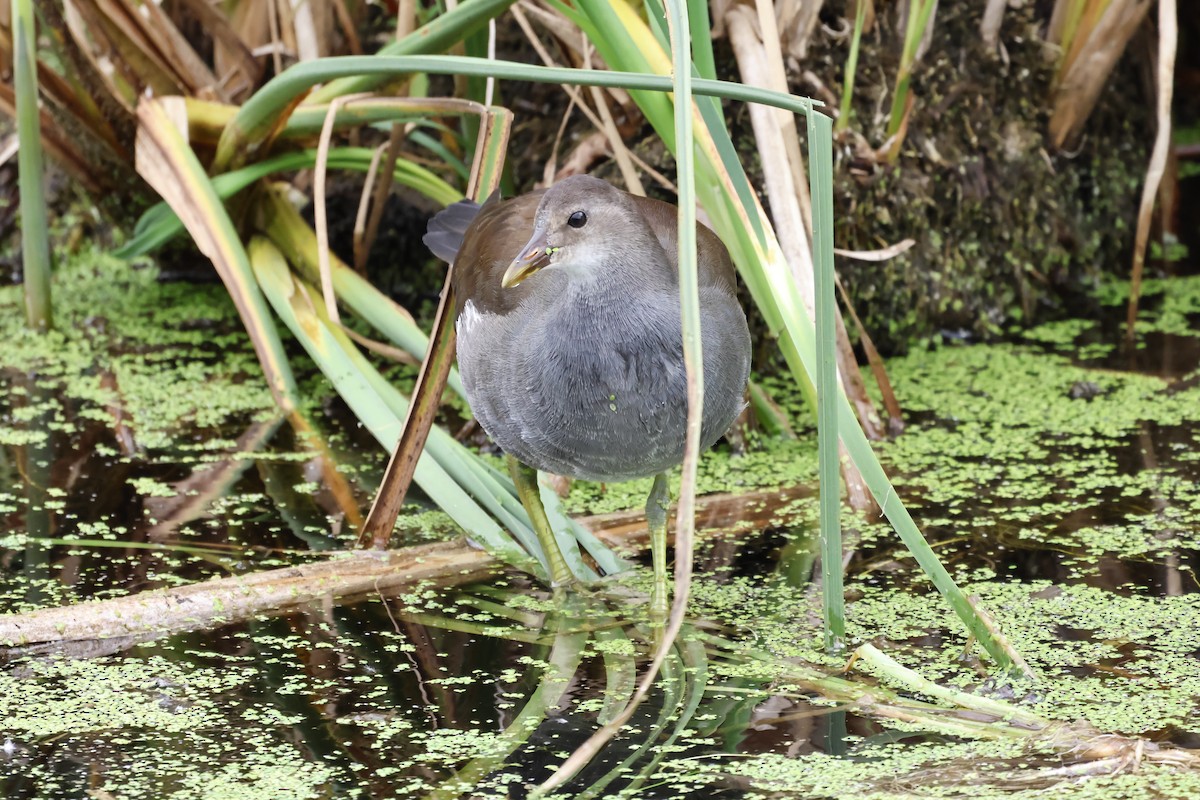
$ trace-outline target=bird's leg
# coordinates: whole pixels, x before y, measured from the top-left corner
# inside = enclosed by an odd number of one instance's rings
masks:
[[[557,589],[570,585],[575,579],[563,556],[547,517],[541,498],[536,470],[524,464],[514,457],[506,454],[506,461],[521,502],[530,518],[536,535],[546,558],[552,588]]]
[[[668,590],[666,557],[667,535],[667,513],[670,502],[670,492],[666,473],[660,473],[655,476],[645,509],[651,547],[654,578],[654,583],[651,596],[649,612],[651,619],[660,621],[666,618],[668,609]]]

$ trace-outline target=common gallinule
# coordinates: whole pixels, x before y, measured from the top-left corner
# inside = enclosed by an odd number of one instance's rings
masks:
[[[656,581],[650,609],[660,615],[666,608],[666,510],[669,500],[665,471],[682,461],[687,410],[677,266],[677,209],[670,204],[629,194],[595,177],[568,177],[548,189],[501,201],[494,197],[482,206],[466,201],[452,205],[431,220],[424,241],[436,255],[454,264],[459,367],[470,405],[482,427],[509,457],[509,466],[548,559],[553,585],[569,583],[573,577],[544,518],[534,469],[595,481],[612,482],[656,475],[647,506]],[[704,376],[702,447],[708,448],[729,428],[742,407],[750,360],[750,342],[746,319],[735,295],[735,273],[726,248],[714,233],[701,224],[697,231]]]

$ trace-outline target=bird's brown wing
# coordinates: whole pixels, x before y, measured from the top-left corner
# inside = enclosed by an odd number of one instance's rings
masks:
[[[437,256],[454,263],[453,281],[459,314],[468,298],[485,313],[506,313],[525,295],[520,286],[506,290],[500,286],[503,273],[533,235],[533,220],[543,192],[539,191],[500,201],[496,194],[480,207],[466,201],[449,206],[431,220],[424,241]]]
[[[736,293],[735,269],[725,246],[719,237],[703,223],[697,223],[698,282],[700,286],[714,285]],[[649,198],[632,196],[641,212],[646,218],[665,251],[671,264],[677,269],[678,261],[677,232],[678,209],[675,205]]]

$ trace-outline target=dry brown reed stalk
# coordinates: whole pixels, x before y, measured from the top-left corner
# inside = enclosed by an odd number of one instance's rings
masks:
[[[881,393],[881,399],[888,416],[888,431],[893,436],[899,435],[904,429],[903,413],[887,374],[885,362],[874,344],[869,332],[857,314],[850,297],[839,278],[835,276],[837,289],[844,308],[849,313],[858,333],[860,343]]]
[[[645,197],[645,189],[635,168],[630,152],[618,130],[611,110],[603,92],[599,87],[589,87],[589,92],[602,123],[601,131],[609,146],[629,192]]]
[[[292,3],[288,0],[232,0],[218,5],[200,0],[184,0],[166,5],[129,0],[76,0],[38,4],[58,65],[44,58],[38,68],[43,110],[43,139],[52,156],[97,197],[124,196],[136,185],[133,148],[137,99],[148,93],[158,96],[181,95],[197,100],[228,104],[241,102],[262,84],[266,57],[272,57],[278,73],[292,60],[330,54],[338,41],[353,43],[344,32],[335,41],[339,9],[330,4]],[[0,18],[0,60],[11,50],[8,23]],[[11,87],[0,84],[0,109],[7,105]]]
[[[388,197],[394,182],[394,170],[400,154],[401,145],[412,126],[398,123],[392,124],[386,149],[380,148],[377,152],[385,167],[373,177],[369,174],[364,183],[360,205],[360,213],[355,225],[353,240],[355,268],[360,274],[366,275],[366,262],[378,233]],[[408,92],[406,84],[397,91],[401,93]]]
[[[224,11],[204,0],[182,0],[182,5],[213,38],[213,70],[223,91],[234,101],[243,100],[261,81],[263,69],[259,60],[254,56],[245,31],[238,28]]]
[[[380,145],[374,149],[371,160],[364,178],[353,229],[353,251],[355,272],[365,277],[367,259],[378,228],[372,229],[371,222],[382,218],[371,213],[372,209],[379,210],[390,192],[390,180],[385,182],[379,179],[379,166],[386,153],[391,155],[391,142],[396,141],[398,146],[399,137],[391,135],[388,144]],[[392,134],[398,129],[395,122],[392,127]]]
[[[357,28],[358,24],[349,12],[345,0],[333,0],[332,7],[337,19],[337,26],[346,41],[346,49],[348,53],[355,55],[363,54],[362,46],[358,36]],[[331,47],[327,46],[327,53],[333,51]]]
[[[64,118],[55,112],[61,110],[49,105],[43,105],[39,112],[42,143],[45,152],[89,193],[97,196],[110,186],[103,171],[96,169],[97,163],[117,165],[121,164],[110,151],[97,158],[93,148],[97,143],[85,135],[79,137],[70,135],[71,128],[64,126]],[[13,87],[8,84],[0,84],[0,111],[11,119],[16,119],[16,102]],[[11,52],[0,51],[0,58],[7,56],[11,62]]]
[[[1151,0],[1057,0],[1047,35],[1049,41],[1059,46],[1060,54],[1053,95],[1051,119],[1048,126],[1051,143],[1057,149],[1070,148],[1076,143],[1103,87],[1130,39],[1142,22],[1151,5]]]
[[[66,7],[65,19],[71,35],[87,57],[94,60],[100,73],[106,76],[111,92],[132,109],[141,93],[148,89],[159,95],[186,94],[209,99],[226,100],[225,95],[214,74],[165,14],[155,6],[152,12],[148,7],[125,0],[102,2],[95,0],[77,0]]]
[[[881,393],[881,399],[888,416],[888,430],[891,435],[896,436],[903,432],[905,426],[901,408],[887,374],[885,362],[875,346],[869,332],[858,316],[849,296],[839,278],[835,275],[836,286],[843,305],[858,332],[860,343]],[[877,262],[888,260],[902,254],[915,245],[915,239],[905,239],[893,245],[879,250],[867,251],[857,251],[834,248],[835,255],[862,261]]]
[[[780,129],[786,161],[781,165],[789,169],[805,230],[811,234],[812,226],[812,205],[795,116],[780,109],[770,109],[775,123]],[[772,7],[772,0],[755,0],[755,7],[770,88],[784,92],[789,91],[782,43],[787,37],[776,22],[780,9]],[[820,0],[810,0],[806,8],[820,7]],[[805,48],[807,39],[805,34]]]

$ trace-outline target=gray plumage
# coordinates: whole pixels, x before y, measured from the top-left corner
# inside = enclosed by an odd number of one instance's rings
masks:
[[[663,472],[682,460],[686,421],[686,378],[682,354],[674,206],[625,193],[596,178],[576,175],[545,191],[470,209],[458,203],[432,220],[426,239],[437,254],[455,256],[455,288],[458,299],[458,359],[468,398],[479,422],[502,449],[536,469],[593,480],[619,481]],[[708,448],[726,431],[741,410],[751,356],[746,319],[736,299],[733,268],[723,244],[710,230],[697,227],[705,391],[701,447]]]

